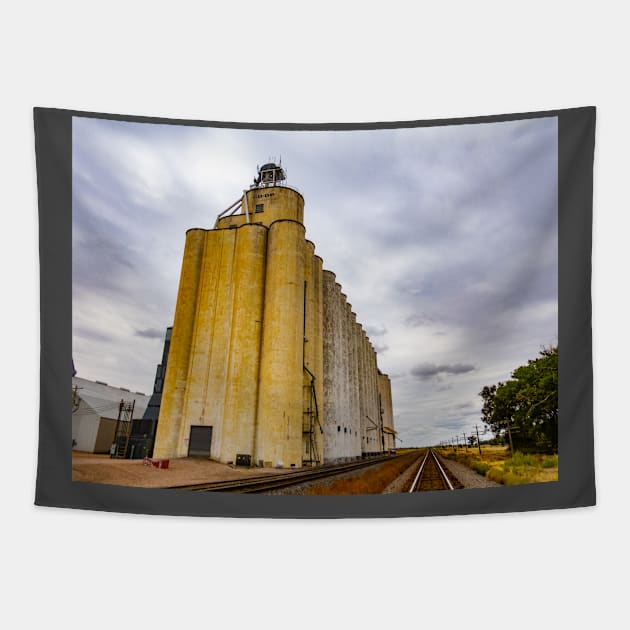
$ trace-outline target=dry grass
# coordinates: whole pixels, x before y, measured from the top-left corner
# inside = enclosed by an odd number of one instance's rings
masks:
[[[558,481],[558,456],[543,454],[523,454],[517,451],[511,458],[508,447],[501,446],[482,445],[482,452],[481,457],[476,447],[465,450],[461,448],[455,452],[451,449],[441,449],[441,453],[446,457],[466,465],[491,480],[504,485],[514,485],[555,481]]]
[[[491,468],[487,474],[489,478],[505,485],[514,485],[526,483],[538,483],[558,480],[558,455],[531,454],[523,454],[516,452],[514,456],[505,460],[502,469],[495,467]]]
[[[419,455],[420,451],[414,450],[405,455],[350,474],[346,477],[314,485],[304,489],[303,495],[344,495],[379,494],[408,468]]]

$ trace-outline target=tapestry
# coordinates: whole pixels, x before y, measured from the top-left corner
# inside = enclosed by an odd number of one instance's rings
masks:
[[[38,108],[34,110],[39,219],[41,347],[37,505],[147,514],[287,518],[401,517],[505,512],[590,506],[595,504],[591,316],[591,240],[595,107],[441,120],[343,124],[275,124],[180,120]]]

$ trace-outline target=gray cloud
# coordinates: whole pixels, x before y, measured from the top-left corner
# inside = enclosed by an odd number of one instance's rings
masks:
[[[514,368],[535,357],[542,344],[557,343],[557,119],[547,118],[502,123],[352,132],[278,132],[184,127],[74,118],[73,129],[73,352],[82,376],[121,384],[133,390],[150,391],[161,352],[144,340],[161,337],[173,318],[186,229],[212,226],[216,215],[236,199],[255,174],[255,165],[281,153],[291,184],[305,196],[305,227],[326,267],[335,272],[360,322],[377,342],[379,368],[391,376],[396,428],[406,444],[434,443],[454,430],[460,433],[477,420],[475,408],[453,407],[474,400],[483,386],[507,379]]]
[[[438,365],[426,362],[415,366],[411,370],[411,374],[415,377],[421,380],[429,380],[439,375],[458,375],[476,370],[475,366],[468,364],[457,363],[453,364],[444,364]]]
[[[428,324],[431,324],[437,321],[437,317],[432,315],[428,315],[425,311],[421,313],[415,313],[405,318],[405,324],[412,327],[417,327]]]
[[[383,326],[375,326],[367,325],[365,327],[365,331],[368,337],[382,336],[387,333],[387,329]]]
[[[435,391],[439,392],[452,390],[454,386],[453,385],[452,383],[440,383],[435,386]]]
[[[110,334],[97,328],[93,328],[88,326],[74,326],[73,333],[77,338],[81,338],[93,340],[100,342],[111,343],[115,338]]]

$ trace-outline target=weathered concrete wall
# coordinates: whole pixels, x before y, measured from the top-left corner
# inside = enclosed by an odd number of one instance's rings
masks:
[[[367,430],[368,426],[367,415],[367,372],[365,350],[365,341],[366,335],[361,325],[357,323],[356,328],[356,341],[358,357],[358,364],[357,368],[358,374],[359,404],[359,408],[360,446],[362,455],[367,453],[367,439],[368,435]]]
[[[247,224],[238,229],[234,267],[234,295],[228,365],[227,370],[223,416],[221,420],[221,445],[217,458],[235,462],[237,454],[254,455],[254,443],[259,384],[260,354],[262,330],[267,234],[267,228],[261,225]]]
[[[380,412],[378,401],[378,394],[376,354],[372,345],[366,335],[364,341],[366,364],[366,429],[365,452],[368,454],[375,454],[382,451]]]
[[[288,219],[303,223],[304,211],[304,200],[301,194],[289,187],[275,186],[266,188],[257,188],[248,190],[246,194],[249,214],[249,222],[259,222],[269,228],[274,221]],[[239,214],[224,217],[219,220],[217,228],[224,228],[243,225],[247,222],[247,216],[243,207]],[[262,205],[262,212],[256,212],[256,205]]]
[[[310,338],[313,366],[308,368],[315,374],[315,388],[317,403],[317,412],[318,416],[315,430],[315,434],[320,464],[324,459],[324,437],[325,415],[324,403],[325,399],[324,390],[324,364],[323,355],[324,351],[323,340],[323,261],[319,256],[315,255],[312,260],[311,289],[313,293],[314,311],[313,331]]]
[[[216,230],[188,230],[154,452],[154,457],[186,457],[192,424],[213,427],[210,457],[223,462],[235,461],[238,453],[251,455],[253,464],[300,466],[306,461],[335,461],[352,459],[382,451],[382,425],[393,427],[389,380],[379,379],[375,352],[333,273],[325,270],[312,242],[305,240],[302,196],[291,188],[279,187],[248,190],[249,224],[243,214],[221,219]],[[383,419],[379,405],[379,386],[383,407]],[[262,204],[262,212],[255,213],[256,204]]]
[[[195,356],[203,357],[202,364],[206,371],[191,369],[189,376],[189,389],[182,427],[181,439],[185,441],[190,437],[190,425],[213,426],[211,456],[225,461],[220,449],[222,434],[231,331],[234,290],[234,264],[237,230],[230,230],[207,232],[207,243],[206,262],[215,273],[204,286],[197,314],[197,328],[195,332]],[[214,314],[212,320],[207,320],[201,305]],[[209,245],[216,238],[216,248],[211,251]],[[214,299],[213,308],[208,303]],[[218,263],[214,263],[213,258],[218,259]]]
[[[304,225],[291,220],[281,220],[273,223],[269,229],[265,289],[264,319],[259,380],[260,384],[255,451],[255,462],[269,462],[268,465],[301,466],[303,410],[303,358],[304,274],[305,246]]]
[[[351,395],[349,378],[350,370],[349,341],[347,313],[347,295],[340,291],[339,308],[339,323],[341,331],[341,351],[339,354],[340,368],[341,396],[340,403],[341,407],[340,412],[341,429],[339,432],[340,443],[339,445],[341,454],[344,459],[351,459],[350,441],[348,433],[350,429],[351,415],[351,410],[350,399]]]
[[[356,315],[351,309],[351,305],[348,304],[349,346],[350,368],[349,373],[350,395],[350,436],[349,445],[351,453],[351,457],[359,457],[361,454],[361,428],[360,415],[359,392],[358,355],[356,333]]]
[[[174,320],[171,343],[154,449],[154,457],[161,458],[186,456],[187,452],[186,445],[181,442],[180,436],[181,421],[189,371],[191,345],[196,322],[197,302],[198,291],[205,244],[205,230],[196,229],[187,231]]]
[[[335,280],[335,274],[327,270],[323,270],[323,354],[324,388],[324,455],[325,461],[330,461],[339,457],[338,432],[341,425],[341,411],[340,407],[341,393],[340,362],[339,358],[341,339],[341,332],[339,318],[340,286]]]
[[[384,430],[385,451],[395,450],[395,443],[393,409],[393,404],[391,390],[391,382],[387,374],[379,373],[378,377],[379,391],[381,403],[382,415],[382,419]]]
[[[305,278],[305,309],[304,360],[303,390],[304,394],[303,408],[304,412],[303,423],[303,457],[304,461],[314,464],[323,462],[323,363],[322,328],[323,323],[322,314],[322,260],[315,253],[315,246],[311,241],[306,241]]]
[[[378,396],[378,367],[376,364],[376,351],[370,342],[368,352],[369,364],[370,386],[369,409],[368,414],[373,423],[376,428],[371,433],[371,444],[373,453],[379,453],[383,451],[382,425]]]
[[[391,383],[388,375],[379,372],[378,377],[379,392],[381,401],[383,424],[386,427],[393,428],[394,423],[393,418],[393,412],[391,392]]]
[[[365,454],[380,453],[383,449],[382,426],[378,390],[378,371],[375,352],[361,325],[357,323],[356,316],[332,273],[324,270],[323,312],[324,320],[323,356],[324,360],[324,392],[325,410],[324,449],[326,461],[339,461],[358,458]]]

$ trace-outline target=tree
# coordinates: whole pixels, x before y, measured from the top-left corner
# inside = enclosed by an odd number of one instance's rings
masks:
[[[558,347],[543,348],[538,358],[528,361],[527,365],[516,368],[507,382],[484,387],[480,393],[483,400],[482,421],[498,436],[507,436],[512,452],[516,449],[527,451],[557,451],[558,445]]]

